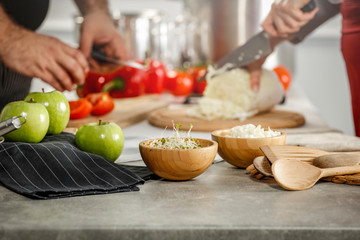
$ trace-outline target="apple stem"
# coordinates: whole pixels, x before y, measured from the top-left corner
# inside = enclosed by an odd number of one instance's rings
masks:
[[[34,103],[36,101],[32,98],[30,98],[29,102],[32,103]]]
[[[42,87],[42,92],[45,93],[44,87],[43,89]]]
[[[99,126],[101,126],[101,122],[103,121],[99,120]]]

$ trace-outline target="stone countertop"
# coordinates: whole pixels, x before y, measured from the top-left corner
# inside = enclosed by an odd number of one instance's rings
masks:
[[[212,165],[204,174],[190,181],[177,182],[162,180],[152,180],[139,187],[141,191],[114,194],[77,197],[53,200],[32,200],[0,187],[0,239],[161,239],[240,239],[298,239],[360,239],[360,195],[359,186],[355,186],[321,182],[309,190],[301,191],[285,191],[273,179],[257,180],[246,174],[244,170],[235,168],[223,161]]]
[[[151,180],[140,186],[140,191],[49,200],[31,200],[0,186],[0,239],[129,239],[328,239],[360,239],[360,194],[359,187],[328,182],[320,182],[310,189],[303,191],[285,191],[271,178],[260,180],[251,177],[242,169],[238,169],[222,161],[217,161],[203,174],[193,180],[176,182],[163,180]],[[297,110],[305,115],[307,123],[295,132],[323,132],[330,128],[318,117],[315,109],[299,95],[292,92],[288,102],[282,108],[292,107],[293,102],[300,105]],[[124,129],[125,137],[129,139],[133,137],[153,137],[162,134],[163,130],[150,126],[146,121]],[[125,156],[131,156],[138,161],[135,147],[131,145],[125,145]],[[142,162],[126,162],[130,159],[120,158],[118,163],[142,165]],[[194,133],[196,137],[210,138],[210,133]]]

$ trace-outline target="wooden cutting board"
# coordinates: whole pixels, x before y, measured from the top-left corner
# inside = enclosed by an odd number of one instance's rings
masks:
[[[113,111],[106,115],[100,116],[93,116],[91,115],[85,118],[76,120],[70,120],[66,128],[77,128],[87,123],[94,122],[98,122],[100,118],[103,121],[112,121],[118,124],[121,128],[125,128],[141,121],[146,120],[151,112],[158,109],[167,107],[167,103],[159,99],[159,96],[155,95],[147,95],[143,96],[131,98],[119,99],[114,99],[115,107]]]
[[[260,125],[264,128],[270,127],[271,128],[292,128],[302,126],[305,122],[304,116],[298,113],[289,111],[277,110],[273,110],[259,114],[249,118],[244,121],[234,120],[223,120],[219,119],[213,120],[206,120],[198,118],[187,116],[186,112],[190,107],[185,107],[178,109],[172,109],[166,108],[158,110],[152,113],[149,117],[149,121],[152,125],[163,128],[168,127],[172,128],[172,120],[176,124],[182,124],[181,130],[188,130],[191,123],[193,126],[193,131],[211,132],[215,130],[231,128],[235,126],[247,124],[251,123],[255,125]]]

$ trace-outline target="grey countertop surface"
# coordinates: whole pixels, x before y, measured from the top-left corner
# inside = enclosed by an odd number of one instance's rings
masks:
[[[287,191],[278,186],[274,179],[258,180],[247,175],[244,170],[235,168],[224,161],[212,165],[205,173],[190,181],[175,182],[163,180],[152,180],[139,187],[141,191],[114,194],[90,196],[51,200],[31,200],[0,187],[0,239],[360,239],[360,192],[358,186],[321,182],[309,190],[301,191]]]
[[[49,200],[34,200],[21,196],[0,185],[0,239],[160,239],[328,239],[360,239],[360,187],[321,181],[311,189],[303,191],[288,191],[283,189],[271,178],[258,180],[246,174],[245,170],[236,168],[223,161],[217,161],[205,173],[190,181],[181,181],[151,180],[140,186],[140,191]],[[135,136],[146,137],[155,134],[162,134],[163,130],[154,128],[144,122],[123,130],[126,138],[130,139]],[[308,129],[327,129],[326,124],[317,118],[315,110],[302,101],[302,110],[307,119],[307,125],[297,130]],[[127,162],[125,157],[129,156],[135,160],[137,156],[135,148],[128,144],[126,154],[117,161],[124,164],[142,164],[142,162]],[[209,136],[204,133],[199,133],[198,136]]]

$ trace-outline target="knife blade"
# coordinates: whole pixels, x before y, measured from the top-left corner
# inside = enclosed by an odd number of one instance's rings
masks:
[[[99,60],[103,62],[113,63],[121,65],[128,66],[139,69],[145,69],[147,68],[143,65],[134,61],[125,61],[109,57],[104,53],[94,49],[91,51],[91,55],[94,59]]]
[[[214,64],[215,69],[224,68],[227,70],[230,70],[234,68],[239,68],[244,66],[259,59],[264,56],[269,55],[272,51],[270,41],[271,36],[263,30],[251,38],[243,45],[239,47],[225,56]],[[312,0],[300,10],[304,12],[309,12],[313,10],[316,6],[314,0]]]

